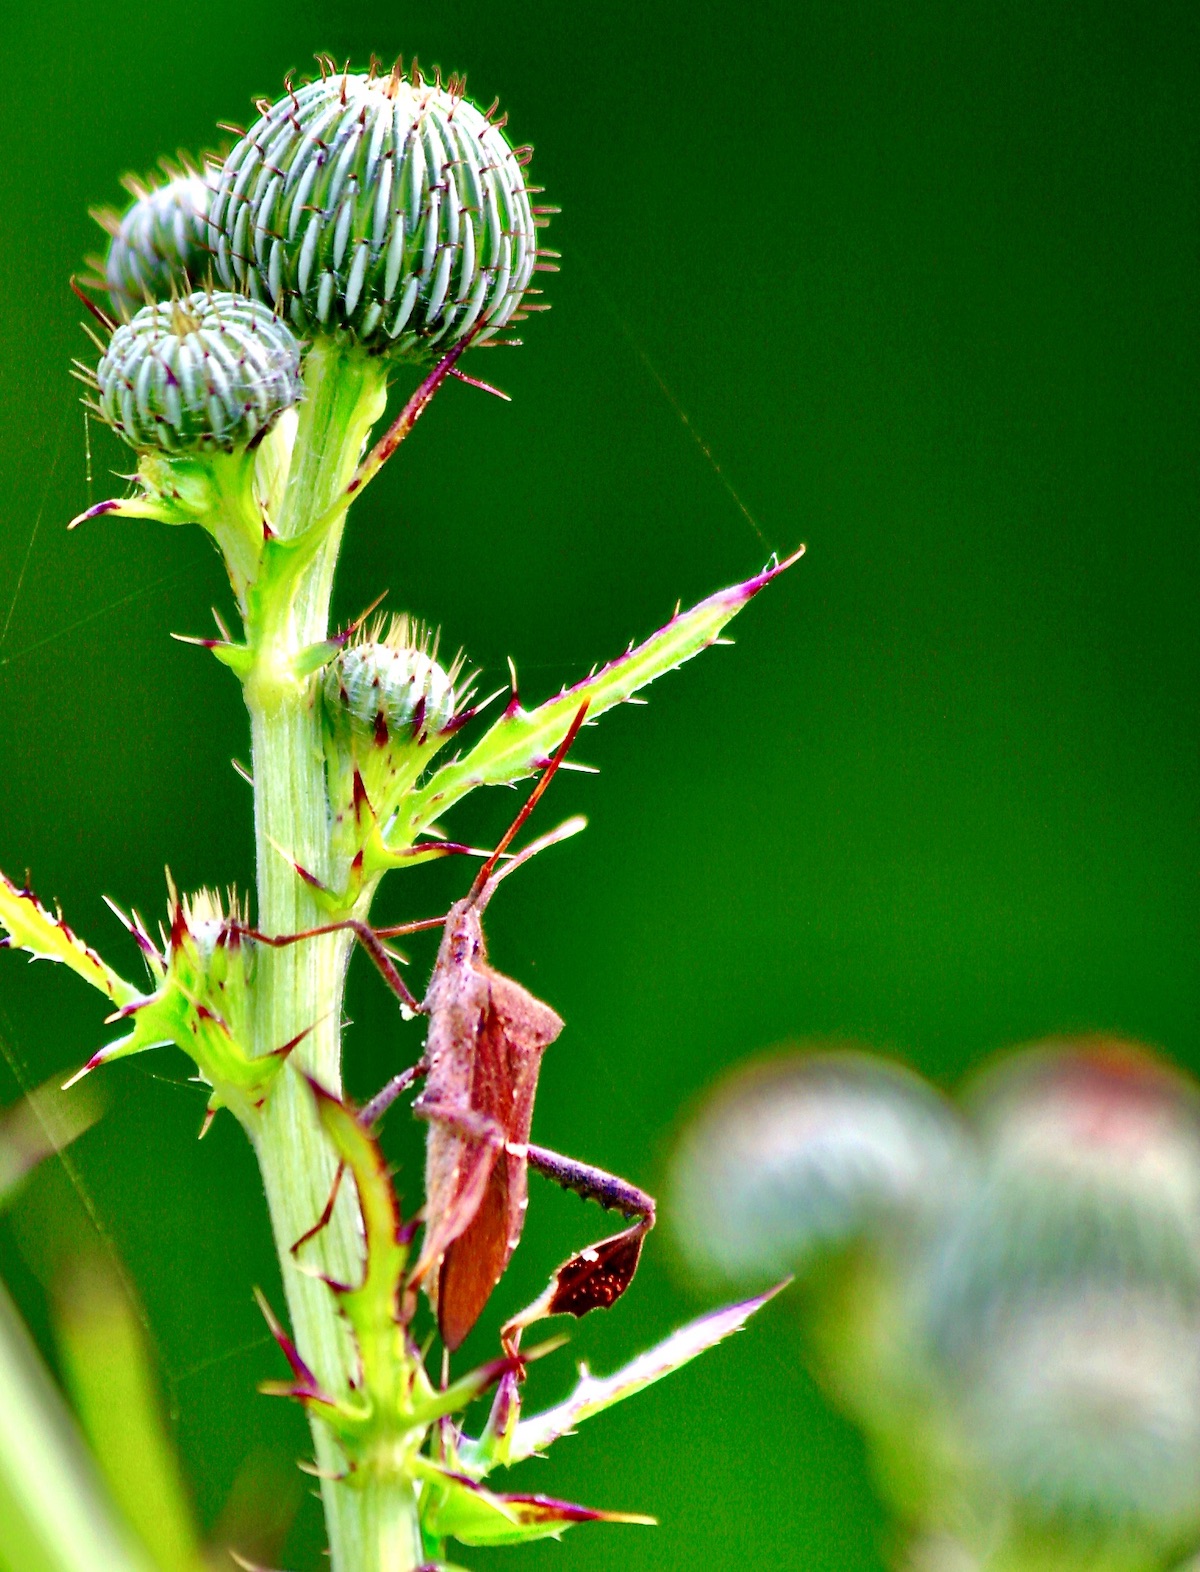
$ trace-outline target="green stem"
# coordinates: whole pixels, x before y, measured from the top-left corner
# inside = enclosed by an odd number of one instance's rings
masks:
[[[252,610],[247,633],[255,664],[244,686],[252,727],[259,926],[280,936],[319,926],[327,917],[290,863],[296,861],[324,881],[345,873],[331,867],[330,834],[316,678],[295,676],[295,656],[327,635],[329,599],[343,523],[336,517],[325,543],[295,581],[273,583]],[[326,1391],[344,1395],[354,1368],[353,1348],[331,1292],[313,1273],[352,1283],[362,1273],[362,1222],[351,1186],[343,1186],[329,1226],[305,1248],[302,1271],[290,1249],[322,1213],[335,1179],[335,1162],[300,1074],[281,1074],[262,1114],[255,1141],[273,1226],[293,1332],[302,1356]],[[385,380],[379,362],[333,345],[317,344],[306,359],[306,385],[290,476],[276,532],[283,541],[300,534],[335,505],[356,466],[368,432],[384,408]],[[267,1054],[304,1032],[290,1065],[340,1093],[343,989],[351,939],[334,933],[279,949],[260,947],[255,986],[254,1052]],[[327,1478],[322,1485],[334,1572],[411,1572],[421,1559],[414,1496],[406,1482],[346,1485]],[[318,1466],[333,1474],[344,1464],[324,1426],[313,1423]]]

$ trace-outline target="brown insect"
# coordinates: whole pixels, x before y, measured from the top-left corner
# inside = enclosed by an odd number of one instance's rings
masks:
[[[528,1168],[631,1219],[631,1227],[580,1253],[558,1269],[545,1294],[504,1328],[505,1345],[515,1351],[522,1328],[545,1315],[580,1314],[614,1303],[633,1280],[644,1236],[655,1223],[655,1203],[649,1195],[615,1176],[528,1143],[542,1054],[564,1028],[557,1012],[489,964],[481,917],[501,880],[542,849],[583,827],[571,820],[499,867],[499,862],[548,785],[586,717],[584,705],[523,808],[464,896],[444,918],[442,942],[424,1000],[418,1002],[403,982],[382,940],[433,925],[428,922],[376,930],[355,921],[329,926],[353,929],[403,1006],[430,1017],[426,1048],[420,1062],[393,1079],[359,1114],[363,1124],[374,1125],[394,1099],[423,1074],[427,1082],[413,1111],[431,1123],[427,1144],[425,1229],[420,1256],[410,1281],[424,1284],[435,1309],[444,1346],[453,1352],[475,1324],[520,1241],[528,1200]],[[290,943],[329,928],[264,941]]]

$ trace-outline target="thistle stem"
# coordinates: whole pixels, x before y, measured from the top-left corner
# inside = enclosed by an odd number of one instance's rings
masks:
[[[333,1185],[336,1165],[299,1070],[340,1094],[342,1001],[351,937],[337,932],[283,948],[260,947],[255,981],[254,1052],[265,1055],[304,1034],[265,1104],[255,1138],[295,1341],[325,1391],[344,1396],[354,1369],[353,1349],[333,1295],[314,1272],[340,1282],[355,1282],[363,1267],[362,1227],[353,1186],[343,1185],[328,1226],[304,1248],[303,1270],[290,1249],[322,1213]],[[250,614],[247,636],[255,661],[245,686],[252,731],[259,925],[270,934],[288,934],[319,926],[327,916],[292,864],[297,862],[324,882],[346,876],[332,865],[320,718],[316,703],[318,677],[297,677],[293,660],[301,651],[327,636],[329,599],[343,522],[335,510],[324,542],[295,582],[270,587]],[[386,384],[378,361],[329,343],[313,348],[306,363],[306,392],[277,533],[284,542],[331,513],[353,473],[369,430],[382,412]],[[350,1485],[325,1478],[322,1487],[334,1572],[411,1572],[422,1560],[413,1489],[404,1479]],[[345,1465],[322,1424],[313,1422],[317,1463],[333,1475]]]

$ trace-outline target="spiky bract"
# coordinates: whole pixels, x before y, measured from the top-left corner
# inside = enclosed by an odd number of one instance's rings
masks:
[[[457,82],[445,88],[395,71],[388,77],[346,73],[308,82],[266,109],[227,158],[210,210],[210,237],[217,275],[224,284],[275,305],[305,335],[345,333],[372,351],[416,361],[449,349],[485,319],[476,341],[484,341],[510,320],[530,282],[537,258],[536,221],[522,166],[523,150],[514,150],[500,128],[463,97]]]
[[[300,347],[290,330],[265,305],[228,294],[197,292],[181,300],[146,306],[114,332],[96,373],[99,412],[134,449],[174,453],[245,448],[264,434],[280,414],[301,398]]]
[[[208,242],[207,212],[218,171],[183,168],[155,187],[130,180],[126,184],[135,199],[123,214],[104,212],[95,215],[111,237],[104,261],[104,278],[114,308],[126,318],[144,305],[183,295],[206,280],[211,264]]]

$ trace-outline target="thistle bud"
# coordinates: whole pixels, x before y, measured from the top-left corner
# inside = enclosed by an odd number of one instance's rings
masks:
[[[377,627],[363,641],[344,648],[327,667],[323,695],[333,762],[342,770],[358,771],[376,817],[387,817],[401,793],[411,785],[429,756],[429,743],[445,731],[455,713],[458,662],[448,671],[437,662],[437,652],[426,631],[402,616],[394,619],[385,637]]]
[[[451,348],[483,319],[480,343],[512,319],[537,265],[537,223],[523,169],[524,150],[514,150],[497,124],[466,100],[455,78],[448,87],[402,76],[398,66],[389,77],[349,73],[308,82],[266,108],[225,162],[210,209],[210,243],[221,282],[276,307],[305,336],[342,332],[370,351],[416,361]]]
[[[1143,1285],[1200,1307],[1200,1095],[1187,1079],[1131,1044],[1103,1042],[1032,1049],[1006,1060],[980,1080],[973,1099],[984,1159],[978,1189],[949,1236],[931,1285],[938,1341],[952,1360],[972,1354],[984,1332],[1010,1305],[1103,1282],[1120,1289]]]
[[[115,330],[95,375],[99,414],[136,450],[172,453],[235,451],[259,440],[283,411],[295,405],[301,396],[300,347],[287,327],[262,304],[226,294],[197,292],[184,299],[147,306]]]
[[[944,1239],[924,1284],[929,1344],[988,1489],[1001,1492],[1023,1523],[1085,1539],[1169,1541],[1179,1530],[1200,1527],[1200,1097],[1188,1079],[1133,1045],[1108,1041],[1054,1045],[1017,1054],[981,1078],[973,1099],[983,1161],[976,1192]]]
[[[211,267],[208,239],[207,212],[218,171],[208,166],[203,173],[189,167],[169,174],[166,183],[148,186],[132,179],[125,183],[135,200],[122,214],[106,210],[94,214],[111,238],[103,264],[105,282],[114,307],[125,318],[145,304],[167,300],[186,293],[204,281]]]
[[[1141,1289],[1096,1286],[1028,1301],[991,1323],[972,1363],[974,1377],[959,1398],[963,1431],[970,1436],[988,1489],[1005,1495],[1025,1529],[1054,1530],[1089,1546],[1098,1565],[1103,1541],[1134,1541],[1143,1551],[1130,1565],[1162,1565],[1150,1552],[1194,1535],[1200,1524],[1200,1317],[1162,1295]]]
[[[809,1269],[828,1256],[865,1244],[885,1251],[904,1250],[958,1194],[970,1161],[957,1118],[938,1094],[904,1069],[851,1052],[804,1054],[794,1052],[735,1072],[713,1095],[685,1133],[673,1164],[671,1213],[682,1247],[693,1266],[737,1282],[751,1282]]]

